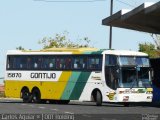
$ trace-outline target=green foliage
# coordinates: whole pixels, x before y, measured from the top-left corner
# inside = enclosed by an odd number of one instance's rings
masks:
[[[69,48],[78,48],[85,47],[89,47],[90,39],[89,41],[88,37],[85,37],[82,39],[77,40],[80,42],[78,43],[72,42],[68,37],[68,32],[64,32],[63,34],[57,34],[53,37],[44,37],[41,41],[40,39],[39,44],[42,44],[43,45],[43,49],[52,48],[60,48],[64,47]]]
[[[21,46],[20,46],[15,49],[17,50],[26,50]]]
[[[152,39],[153,39],[157,49],[160,50],[160,35],[155,34],[151,34]]]
[[[160,57],[159,49],[158,51],[154,44],[150,43],[142,43],[140,44],[139,45],[139,51],[142,52],[143,52],[148,54],[150,58],[153,58]]]

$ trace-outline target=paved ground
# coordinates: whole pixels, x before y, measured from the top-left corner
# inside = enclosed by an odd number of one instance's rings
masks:
[[[59,119],[64,117],[60,116],[52,118],[54,116],[50,116],[52,115],[59,115],[57,114],[65,115],[70,115],[70,118],[68,117],[68,119],[72,119],[74,118],[74,120],[81,119],[88,120],[92,119],[93,120],[117,120],[121,119],[123,120],[128,119],[133,120],[131,119],[138,120],[136,119],[145,120],[151,120],[149,119],[141,119],[144,118],[148,118],[152,117],[157,119],[154,120],[156,120],[160,119],[160,115],[158,117],[158,114],[160,114],[160,107],[159,105],[144,104],[143,105],[139,104],[140,105],[133,104],[132,103],[130,107],[124,107],[123,105],[115,104],[104,103],[103,106],[98,107],[94,105],[96,104],[95,103],[89,102],[77,102],[73,101],[69,103],[71,104],[66,105],[52,104],[42,104],[24,103],[23,104],[21,100],[1,99],[0,100],[0,119],[5,119],[5,114],[11,115],[16,114],[30,114],[28,115],[36,114],[41,116],[39,120],[43,120],[53,118],[51,119]]]

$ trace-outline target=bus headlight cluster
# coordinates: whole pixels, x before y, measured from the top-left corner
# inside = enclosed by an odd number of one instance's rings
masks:
[[[152,94],[152,91],[147,91],[146,94]]]

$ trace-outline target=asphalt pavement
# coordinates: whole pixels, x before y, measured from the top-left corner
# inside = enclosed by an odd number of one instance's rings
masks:
[[[47,120],[53,119],[58,120],[62,119],[69,120],[74,119],[72,120],[77,120],[81,119],[85,120],[123,120],[127,119],[132,120],[159,120],[160,118],[160,105],[155,105],[147,103],[140,104],[136,104],[132,103],[129,107],[125,107],[121,104],[105,103],[104,102],[102,106],[96,106],[94,102],[85,102],[71,101],[68,105],[56,104],[52,104],[48,103],[44,104],[26,103],[23,103],[22,100],[16,99],[0,99],[0,119],[5,120],[14,120],[18,119],[23,120],[28,120],[30,119],[35,120],[33,119],[40,120]],[[20,115],[24,115],[23,117],[19,117]],[[38,115],[38,118],[34,117]]]

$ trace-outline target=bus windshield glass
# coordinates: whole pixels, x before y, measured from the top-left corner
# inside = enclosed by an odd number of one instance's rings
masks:
[[[151,87],[150,81],[149,78],[149,68],[136,68],[132,67],[134,68],[125,67],[121,68],[121,74],[120,85],[119,83],[120,87],[128,88],[137,87],[135,88],[139,87],[143,87],[148,88],[146,87]]]
[[[119,59],[119,64],[121,67],[120,71],[121,75],[120,80],[120,87],[125,87],[129,88],[136,87],[151,87],[150,82],[149,71],[150,73],[149,63],[149,59],[146,57],[142,57],[136,56],[138,57],[132,56],[120,56]]]
[[[119,62],[120,66],[130,66],[131,65],[141,67],[149,67],[149,59],[146,57],[141,57],[127,56],[120,56],[119,58]]]

